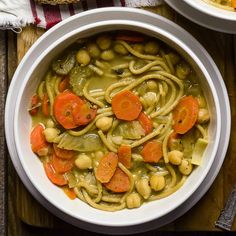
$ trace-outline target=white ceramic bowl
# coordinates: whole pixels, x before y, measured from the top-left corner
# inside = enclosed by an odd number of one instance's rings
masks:
[[[199,11],[200,11],[208,15],[218,18],[230,21],[235,21],[236,23],[236,12],[233,12],[222,9],[207,3],[201,0],[184,0],[184,2],[185,2],[191,6]]]
[[[33,61],[28,57],[29,53],[24,60],[32,63],[23,79],[18,71],[16,80],[21,80],[15,106],[14,119],[14,135],[17,152],[21,163],[26,174],[31,182],[41,195],[62,212],[76,219],[98,225],[122,227],[136,225],[159,218],[169,213],[186,201],[195,191],[200,185],[209,171],[214,160],[218,146],[221,132],[221,118],[219,102],[214,84],[207,70],[192,50],[183,43],[181,39],[170,33],[160,26],[154,26],[148,23],[142,23],[136,20],[123,20],[122,14],[123,10],[120,9],[119,19],[99,21],[85,25],[65,34],[58,38],[56,30],[50,32],[42,39],[40,43],[49,47]],[[117,30],[120,29],[135,30],[158,38],[177,50],[193,67],[198,73],[200,82],[208,102],[211,117],[211,121],[209,129],[209,144],[205,152],[202,165],[194,170],[187,180],[183,187],[173,194],[163,199],[145,204],[137,209],[127,210],[127,209],[116,212],[106,212],[95,209],[77,199],[73,201],[69,200],[61,190],[49,181],[44,172],[42,164],[37,157],[32,153],[29,140],[31,124],[31,118],[27,111],[30,99],[36,88],[39,82],[46,72],[51,61],[54,58],[66,47],[75,41],[76,39],[90,36],[100,32]],[[74,28],[73,20],[76,16],[61,23],[70,28]],[[54,43],[47,45],[47,37],[54,37]],[[144,11],[138,10],[134,10],[141,13]],[[99,13],[103,14],[102,9]],[[16,92],[11,90],[12,93]]]

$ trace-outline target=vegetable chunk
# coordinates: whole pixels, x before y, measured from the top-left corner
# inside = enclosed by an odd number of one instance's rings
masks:
[[[44,166],[45,172],[50,181],[55,184],[59,186],[63,186],[67,184],[67,181],[65,177],[63,176],[65,175],[60,174],[55,171],[51,162],[48,162],[44,164]]]
[[[198,113],[199,107],[197,99],[192,96],[185,96],[180,100],[178,104],[173,111],[173,118],[175,123],[173,127],[177,134],[183,134],[190,130],[194,125],[196,122],[198,117]]]
[[[130,182],[129,178],[126,173],[125,173],[118,167],[115,171],[114,175],[112,177],[109,182],[104,184],[105,187],[110,190],[116,193],[118,193],[127,192],[130,188]]]
[[[144,162],[156,163],[161,159],[163,155],[162,148],[162,143],[158,141],[152,140],[154,141],[151,141],[147,142],[141,152],[142,157],[143,155]]]
[[[37,153],[42,149],[48,147],[48,143],[46,141],[44,134],[43,135],[44,128],[41,124],[37,124],[39,125],[35,126],[31,132],[30,138],[31,146],[33,152]]]
[[[115,153],[111,152],[110,152],[104,156],[99,163],[97,170],[95,174],[97,179],[102,183],[107,183],[110,181],[116,170],[116,168],[118,164],[118,157]]]
[[[78,126],[74,120],[74,118],[72,112],[77,106],[81,106],[85,103],[80,98],[73,93],[69,91],[66,91],[56,96],[53,107],[55,117],[58,122],[66,129],[72,129],[77,127]]]
[[[131,168],[131,150],[130,146],[126,145],[121,145],[118,150],[118,158],[119,162],[121,162],[124,166],[128,168],[128,169]]]
[[[118,119],[129,121],[135,120],[139,115],[142,109],[142,105],[140,101],[138,96],[135,95],[131,92],[127,90],[123,90],[125,91],[120,92],[113,97],[112,102],[112,107],[113,111]]]
[[[145,132],[145,134],[148,134],[152,132],[153,128],[152,120],[148,117],[145,113],[141,112],[138,118],[138,120]]]

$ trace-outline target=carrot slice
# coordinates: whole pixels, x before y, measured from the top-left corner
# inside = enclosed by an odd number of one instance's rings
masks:
[[[31,130],[30,140],[32,151],[36,153],[40,151],[42,149],[48,147],[48,144],[43,133],[44,129],[44,127],[40,124],[38,124],[38,125],[34,127],[32,131]]]
[[[118,193],[127,192],[130,188],[130,182],[129,178],[126,173],[125,173],[118,167],[115,172],[110,181],[109,182],[104,184],[105,187],[110,190],[116,193]]]
[[[102,157],[102,158],[99,163],[97,170],[95,174],[96,178],[102,183],[108,183],[112,177],[115,172],[116,168],[118,164],[118,157],[115,153],[111,152],[109,152],[109,153]]]
[[[153,128],[152,120],[148,117],[145,113],[141,112],[138,118],[138,120],[145,132],[145,134],[148,134],[152,132]]]
[[[63,189],[63,190],[66,195],[72,200],[76,199],[76,195],[73,189],[70,188],[66,186],[61,188]]]
[[[60,92],[62,92],[68,89],[69,89],[69,77],[67,76],[65,76],[61,81],[58,86],[59,93]]]
[[[143,35],[137,32],[125,31],[119,31],[116,36],[115,39],[118,40],[122,40],[124,41],[133,43],[144,42],[145,39]]]
[[[63,175],[56,172],[53,167],[51,162],[46,162],[48,163],[44,163],[44,166],[45,172],[49,180],[53,183],[59,186],[62,186],[67,184],[67,180],[66,179]]]
[[[53,107],[54,114],[57,121],[66,129],[72,129],[77,127],[78,126],[75,122],[72,113],[73,109],[74,109],[78,106],[82,106],[84,103],[84,101],[79,97],[73,93],[69,91],[66,91],[56,96]]]
[[[74,160],[73,159],[65,160],[67,159],[62,159],[56,156],[55,152],[52,156],[52,164],[56,172],[60,173],[64,173],[72,169],[74,164]]]
[[[34,116],[38,113],[39,107],[34,107],[37,106],[39,104],[40,100],[39,96],[37,94],[33,95],[33,96],[31,100],[31,108],[29,112],[32,116]]]
[[[142,105],[140,101],[138,96],[127,90],[123,90],[125,91],[120,92],[113,97],[112,102],[112,107],[113,111],[118,119],[130,121],[137,119],[142,109]]]
[[[236,0],[232,0],[231,4],[233,8],[235,8],[236,10]]]
[[[48,95],[46,94],[44,94],[42,101],[42,112],[45,116],[49,116],[50,115],[49,108],[49,102]]]
[[[84,105],[78,106],[73,109],[72,113],[74,120],[75,124],[79,126],[81,125],[85,125],[89,123],[91,121],[96,117],[96,113],[97,113],[96,109],[91,109],[88,104],[85,103]]]
[[[158,141],[152,140],[154,141],[150,141],[145,144],[143,150],[142,148],[141,154],[144,160],[144,162],[156,163],[161,159],[163,155],[162,148],[162,143]]]
[[[75,156],[76,152],[72,150],[68,150],[57,147],[57,146],[54,142],[53,146],[56,156],[57,156],[62,159],[67,159],[65,160],[71,159]]]
[[[118,150],[118,161],[122,163],[123,165],[129,169],[130,167],[131,169],[131,150],[130,146],[126,145],[121,145]]]
[[[173,111],[173,115],[174,125],[173,127],[176,133],[183,134],[190,130],[193,127],[197,120],[198,116],[199,107],[198,100],[192,96],[184,96],[179,102]]]

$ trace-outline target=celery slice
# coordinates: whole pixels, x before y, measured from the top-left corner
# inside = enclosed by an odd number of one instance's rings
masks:
[[[201,165],[203,155],[208,143],[208,140],[207,140],[200,138],[199,138],[196,143],[193,151],[191,163],[195,165]]]

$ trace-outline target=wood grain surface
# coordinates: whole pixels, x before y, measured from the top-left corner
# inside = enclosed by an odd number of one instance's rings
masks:
[[[7,89],[7,64],[5,63],[7,59],[6,45],[7,41],[6,38],[6,34],[5,32],[1,34],[0,35],[0,181],[0,231],[0,235],[4,235],[6,231],[6,211],[7,205],[6,207],[7,202],[6,200],[7,196],[6,181],[7,172],[6,163],[6,148],[4,130],[4,108],[5,100]]]
[[[177,231],[220,231],[214,227],[214,223],[218,217],[236,180],[236,161],[235,157],[236,149],[236,129],[232,129],[230,143],[224,163],[219,174],[210,189],[205,195],[191,210],[174,222],[158,230]],[[188,31],[203,44],[214,60],[222,74],[227,87],[231,105],[232,119],[232,124],[236,124],[236,57],[236,39],[233,35],[225,34],[206,29],[189,21],[176,13],[166,6],[157,8],[148,8],[148,9],[171,19]],[[57,232],[57,230],[62,230],[66,232],[75,228],[63,222],[51,214],[38,203],[34,199],[25,188],[17,176],[12,166],[10,161],[8,161],[8,222],[8,231],[9,235],[24,235],[19,233],[19,226],[22,224],[17,217],[18,215],[22,221],[33,226],[50,228]],[[43,30],[31,26],[23,29],[22,33],[17,36],[17,43],[16,37],[12,32],[8,33],[8,78],[11,78],[17,64],[16,58],[20,61],[26,52],[35,41],[43,34]],[[0,55],[5,53],[1,46],[5,36],[0,36]],[[82,230],[76,230],[76,232],[82,235],[85,234],[96,235]],[[4,138],[1,133],[0,138],[1,146],[4,145]],[[236,231],[236,220],[233,226],[233,230]],[[0,228],[3,221],[0,217]],[[4,162],[0,158],[0,165]],[[0,182],[0,195],[2,186]],[[1,67],[0,74],[4,71]],[[1,94],[1,102],[4,101]],[[0,67],[2,60],[0,56]]]

